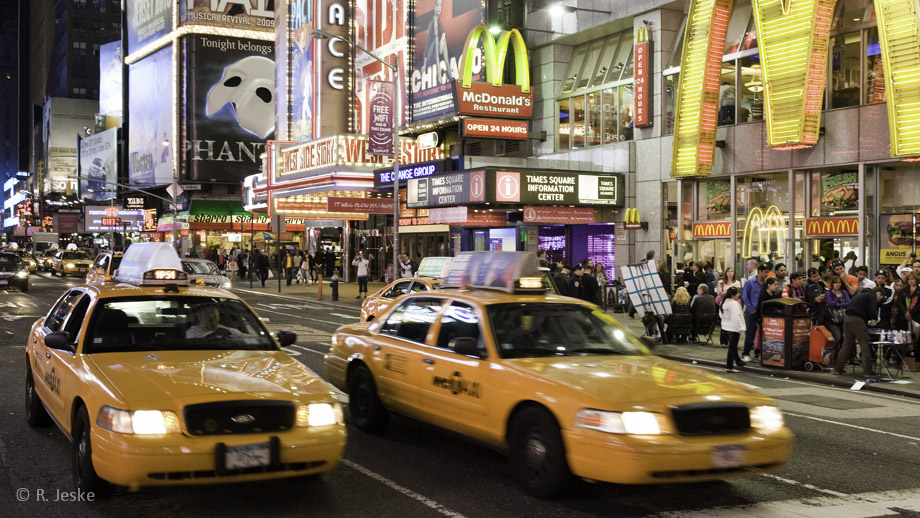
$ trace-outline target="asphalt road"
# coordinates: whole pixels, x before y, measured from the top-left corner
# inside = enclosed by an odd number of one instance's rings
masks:
[[[350,426],[345,461],[336,471],[318,478],[239,485],[120,489],[107,500],[89,503],[64,501],[72,490],[69,440],[56,428],[36,430],[26,426],[23,409],[25,337],[33,321],[45,313],[72,280],[41,274],[34,276],[30,293],[0,292],[0,379],[4,379],[0,408],[0,517],[162,516],[395,516],[404,517],[581,516],[828,516],[841,517],[920,516],[920,401],[743,373],[736,378],[759,388],[777,399],[796,438],[794,455],[780,472],[742,480],[684,485],[626,486],[580,483],[568,496],[550,501],[529,497],[514,484],[501,453],[403,417],[395,417],[380,435],[367,435]],[[323,372],[322,358],[334,328],[357,319],[357,309],[301,302],[255,291],[237,290],[273,328],[297,331],[299,339],[288,351],[319,374]]]

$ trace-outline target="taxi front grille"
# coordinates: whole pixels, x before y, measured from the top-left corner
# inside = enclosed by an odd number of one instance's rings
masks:
[[[747,432],[750,428],[750,419],[748,406],[738,403],[700,403],[675,407],[670,410],[678,433],[683,436],[699,436],[737,434]]]
[[[658,479],[675,479],[698,478],[706,478],[722,476],[737,473],[751,472],[770,471],[779,467],[781,463],[765,464],[727,468],[718,468],[691,470],[657,471],[651,473],[651,476]]]
[[[275,401],[229,401],[225,402],[199,404],[186,406],[183,411],[187,430],[192,435],[221,435],[255,433],[269,433],[289,430],[295,425],[296,415],[296,407],[293,402]]]
[[[201,479],[267,473],[283,471],[289,471],[293,472],[317,469],[325,465],[327,461],[315,461],[313,462],[306,462],[282,464],[277,467],[263,466],[265,467],[254,467],[224,471],[219,473],[215,470],[186,471],[166,472],[153,472],[147,474],[148,478],[155,480],[167,480],[174,481],[178,480]]]

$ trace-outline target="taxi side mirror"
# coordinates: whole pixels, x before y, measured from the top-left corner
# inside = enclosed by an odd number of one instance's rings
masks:
[[[456,353],[467,356],[482,358],[486,355],[479,349],[479,340],[471,337],[460,337],[452,339],[448,344],[448,347]]]
[[[297,339],[297,334],[294,332],[281,330],[276,333],[276,338],[282,347],[286,347],[295,343]]]
[[[63,332],[52,332],[45,336],[45,341],[44,339],[45,346],[52,349],[72,351],[73,347],[70,341],[70,338],[68,334]]]

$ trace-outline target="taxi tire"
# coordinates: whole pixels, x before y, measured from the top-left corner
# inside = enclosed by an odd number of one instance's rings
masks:
[[[98,476],[92,464],[92,451],[89,419],[85,407],[81,406],[77,409],[77,414],[74,421],[73,433],[72,469],[74,488],[87,493],[92,492],[97,499],[107,496],[112,492],[113,486]]]
[[[511,442],[510,462],[513,474],[518,483],[531,495],[543,498],[553,497],[566,490],[572,483],[573,477],[567,463],[565,449],[559,426],[554,417],[543,408],[533,407],[524,409],[514,418],[510,434]]]
[[[40,399],[35,389],[34,380],[31,369],[27,367],[25,403],[26,405],[26,414],[27,424],[31,427],[42,427],[49,426],[52,422],[51,418]]]
[[[374,381],[371,373],[365,366],[358,366],[352,375],[349,385],[349,414],[354,425],[363,432],[374,433],[381,431],[387,423],[389,415],[379,399]]]

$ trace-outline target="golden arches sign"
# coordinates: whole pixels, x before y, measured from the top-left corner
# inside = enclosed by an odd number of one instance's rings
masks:
[[[769,255],[775,252],[780,252],[784,249],[787,229],[786,218],[778,208],[774,205],[769,207],[764,212],[759,206],[752,209],[746,218],[742,247],[742,256],[747,257],[759,257],[763,255]],[[776,244],[775,250],[772,246],[775,238]],[[756,251],[753,247],[756,242]]]
[[[848,217],[846,218],[828,218],[810,219],[806,220],[806,236],[826,236],[849,235],[859,235],[859,219],[856,217]]]
[[[624,227],[627,229],[641,229],[641,222],[639,210],[636,208],[629,208],[625,210],[624,221]]]
[[[707,222],[703,223],[693,223],[693,238],[724,238],[731,237],[731,222]]]

